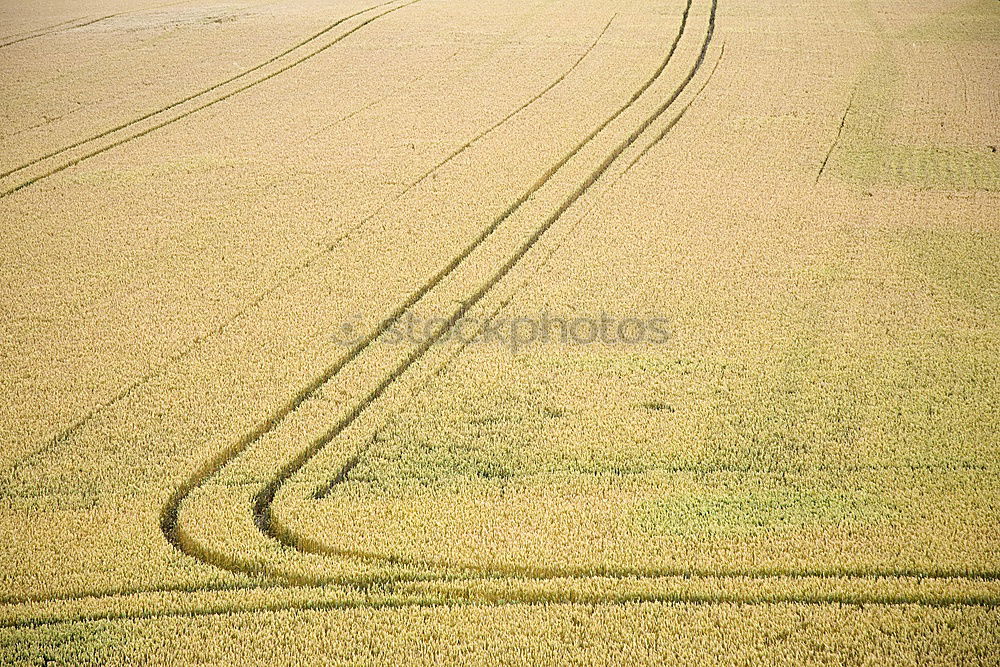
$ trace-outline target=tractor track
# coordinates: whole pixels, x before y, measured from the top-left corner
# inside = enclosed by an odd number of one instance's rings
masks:
[[[689,2],[682,17],[681,27],[666,57],[652,77],[638,89],[631,99],[574,148],[444,268],[409,298],[387,319],[329,371],[304,389],[276,415],[233,446],[211,460],[184,484],[170,500],[162,515],[161,528],[169,541],[182,551],[218,566],[246,574],[273,575],[266,566],[231,562],[223,555],[215,553],[185,537],[179,527],[179,508],[188,496],[239,454],[270,432],[391,327],[411,308],[450,274],[538,189],[597,135],[629,108],[660,76],[673,55],[686,26],[690,8]],[[668,98],[615,148],[603,161],[521,245],[512,256],[451,315],[440,328],[407,356],[363,399],[332,428],[289,461],[255,496],[253,502],[254,521],[262,534],[298,551],[309,552],[294,536],[282,532],[272,521],[271,507],[279,489],[378,398],[430,349],[433,344],[452,327],[497,284],[504,278],[544,234],[675,101],[704,61],[704,56],[713,35],[717,2],[713,0],[706,33],[699,55],[689,74]]]
[[[282,468],[278,473],[253,499],[254,519],[261,533],[296,551],[323,556],[347,557],[369,562],[440,572],[470,574],[481,577],[544,580],[566,578],[658,578],[674,576],[713,577],[721,574],[707,570],[669,569],[518,568],[500,570],[465,564],[441,564],[414,558],[403,558],[352,550],[329,549],[313,541],[304,541],[274,523],[271,509],[278,491],[329,443],[348,427],[443,336],[495,287],[520,261],[555,222],[559,220],[574,203],[582,197],[621,155],[672,106],[689,85],[705,62],[714,35],[717,0],[712,0],[707,30],[696,59],[685,77],[669,97],[611,152],[598,167],[560,205],[473,295],[462,300],[461,304],[442,326],[429,336],[370,393],[326,433]],[[877,578],[910,577],[920,579],[958,579],[984,581],[1000,581],[1000,571],[972,571],[962,568],[901,569],[897,568],[824,570],[765,568],[755,571],[742,572],[739,576],[764,577]],[[724,54],[724,45],[709,75],[692,97],[641,152],[624,168],[622,175],[669,133],[709,82]],[[342,481],[370,447],[370,442],[365,448],[353,454],[327,487],[318,491],[313,497],[322,497]]]
[[[667,124],[652,142],[647,145],[626,167],[622,174],[628,173],[637,163],[669,133],[684,116],[688,110],[699,97],[714,75],[725,53],[725,43],[723,43],[713,67],[702,84],[691,98]],[[707,53],[707,48],[699,56],[699,68]],[[691,74],[687,82],[689,84],[697,69],[697,67]]]
[[[911,605],[933,607],[983,606],[992,609],[1000,607],[1000,601],[989,595],[939,595],[929,599],[918,594],[842,594],[812,593],[804,595],[771,595],[646,593],[618,595],[607,599],[583,600],[571,594],[538,595],[510,593],[498,599],[484,601],[471,592],[456,599],[411,594],[405,599],[359,600],[302,600],[269,604],[250,604],[240,608],[199,608],[182,610],[170,609],[133,613],[111,610],[105,613],[87,613],[71,618],[41,618],[0,622],[2,628],[28,628],[106,620],[147,619],[233,615],[243,613],[273,613],[290,610],[383,609],[405,607],[494,606],[573,603],[597,607],[662,601],[677,603],[714,605],[724,603],[754,605],[789,603],[793,604],[862,606],[869,605]],[[209,460],[172,495],[161,516],[161,529],[169,542],[182,552],[187,553],[177,538],[179,508],[188,496],[240,453],[284,419],[392,325],[387,319],[378,329],[334,367],[335,371],[325,378],[319,378],[304,389],[271,419],[233,446]],[[508,274],[546,232],[607,170],[676,99],[694,76],[693,71],[672,97],[624,141],[601,164],[518,249],[458,310],[432,337],[439,338]],[[346,426],[343,421],[279,471],[277,476],[254,498],[255,522],[264,534],[296,549],[297,545],[275,529],[270,520],[270,507],[279,489]],[[343,420],[354,419],[425,353],[435,341],[431,340],[409,355],[406,360],[357,407]],[[247,586],[233,586],[235,590],[270,588],[316,590],[323,584],[295,585],[262,582]],[[693,102],[693,97],[671,121],[663,132],[627,166],[626,170],[667,134]],[[712,9],[707,36],[694,70],[701,66],[712,37],[717,0],[712,0]],[[862,572],[852,575],[829,574],[830,577],[889,578],[907,577],[906,573],[893,571],[884,575]],[[437,283],[450,274],[473,249],[450,264]],[[229,567],[225,569],[242,574],[274,576],[271,572],[246,571]],[[714,573],[708,576],[755,578],[756,574]],[[776,572],[775,577],[817,576],[813,573],[790,574]],[[570,155],[544,177],[545,182],[570,159]],[[640,93],[600,128],[605,127],[639,97]],[[965,577],[991,581],[1000,580],[999,575]],[[916,579],[935,578],[933,574],[915,573]],[[65,601],[81,601],[85,596],[66,596]],[[107,595],[97,594],[88,598],[121,596],[122,592]],[[0,603],[6,605],[23,603],[8,598]],[[155,593],[162,589],[148,589],[131,593]],[[489,230],[477,240],[480,244],[493,230]],[[422,296],[406,300],[411,305],[420,300]],[[514,210],[526,201],[525,196],[514,206]],[[410,306],[395,311],[401,316]],[[422,291],[424,295],[431,291],[436,284]],[[695,94],[695,99],[707,83],[707,80]],[[600,130],[583,141],[588,143]],[[679,572],[678,576],[700,576]],[[55,597],[41,601],[58,601]],[[498,227],[503,218],[491,227]],[[629,579],[635,575],[621,574]],[[385,582],[391,587],[395,580]],[[580,152],[581,144],[573,153]]]
[[[344,368],[358,357],[393,326],[415,305],[449,275],[564,166],[607,127],[633,105],[660,77],[670,61],[685,31],[693,0],[687,0],[678,31],[667,53],[651,76],[637,89],[629,99],[553,165],[511,205],[491,222],[457,255],[399,305],[391,314],[332,366],[306,386],[270,417],[245,436],[204,463],[170,497],[161,514],[161,530],[166,539],[181,552],[222,568],[245,574],[270,575],[252,564],[242,568],[186,539],[180,530],[179,515],[181,506],[190,495],[240,454],[273,430]],[[278,473],[253,499],[255,522],[262,533],[271,537],[270,504],[279,488],[342,430],[353,421],[414,363],[425,353],[430,344],[423,344],[414,351],[362,401],[332,429],[315,441],[281,469]],[[526,241],[522,251],[500,268],[504,276],[559,216],[605,171],[617,155],[613,155],[577,189],[573,196]],[[456,312],[462,315],[489,290],[484,286]],[[647,123],[623,144],[622,151],[646,128]],[[713,25],[717,0],[712,0],[711,24]],[[461,315],[451,317],[445,326],[450,328]]]
[[[316,40],[339,25],[350,19],[373,9],[393,3],[398,0],[389,0],[370,6],[355,13],[341,18],[316,33],[262,62],[231,77],[200,90],[158,109],[153,110],[131,120],[35,158],[0,173],[0,179],[6,178],[35,164],[114,133],[127,128],[215,90],[267,66]]]
[[[16,471],[69,439],[102,412],[121,402],[138,389],[164,374],[172,365],[186,358],[206,341],[221,334],[235,322],[241,319],[284,285],[288,281],[319,259],[322,252],[313,255],[291,275],[267,289],[229,318],[205,334],[197,338],[150,373],[145,374],[106,401],[97,404],[82,416],[47,440],[44,444],[13,463],[5,473],[4,477],[8,477]],[[143,121],[221,87],[252,72],[260,69],[323,35],[348,20],[376,8],[391,4],[398,0],[390,0],[343,17],[312,36],[264,62],[233,77],[148,114],[47,155],[0,175],[0,180],[26,167],[96,139],[102,138]],[[145,131],[98,151],[102,152],[164,126],[245,90],[294,66],[320,52],[317,51],[260,80],[183,114]],[[383,14],[361,24],[320,49],[324,50]],[[1,198],[31,183],[27,183],[5,193],[0,193]],[[394,9],[398,9],[421,0],[412,0]]]
[[[302,56],[298,56],[290,62],[232,90],[203,101],[198,99],[264,68],[308,45],[347,21],[369,12],[399,1],[390,0],[363,9],[337,20],[309,38],[257,65],[225,80],[132,120],[29,161],[0,174],[0,180],[4,180],[35,165],[57,158],[74,149],[81,148],[86,152],[0,191],[0,199],[7,197],[42,180],[79,164],[84,161],[142,137],[246,91],[297,66],[330,48],[363,27],[382,17],[423,0],[408,0],[369,18]],[[160,121],[158,117],[190,101],[198,101],[197,105]],[[108,143],[92,149],[88,145],[97,143],[102,139],[110,139]],[[154,123],[147,127],[136,127],[149,119]],[[122,132],[125,136],[116,139],[110,136]]]
[[[813,185],[817,185],[823,176],[830,160],[836,148],[839,143],[845,127],[847,118],[853,107],[854,99],[856,90],[852,90],[851,94],[838,126],[835,136],[828,149],[821,163]]]
[[[806,569],[778,568],[751,571],[747,570],[712,571],[687,568],[665,569],[655,572],[635,570],[616,570],[594,571],[584,575],[563,572],[535,571],[502,572],[480,568],[440,572],[445,568],[437,567],[438,572],[430,572],[421,577],[380,576],[377,580],[370,578],[351,578],[331,579],[316,583],[291,583],[277,579],[255,581],[251,583],[224,583],[201,585],[167,585],[156,587],[127,587],[71,593],[7,596],[0,598],[0,607],[126,599],[149,594],[245,593],[265,590],[284,591],[311,591],[334,589],[365,593],[382,590],[392,590],[396,587],[407,584],[482,582],[487,581],[501,582],[514,580],[522,582],[539,583],[568,580],[597,579],[609,581],[625,581],[671,579],[741,580],[768,581],[794,579],[809,580],[895,581],[908,580],[923,582],[946,581],[969,581],[985,583],[1000,583],[1000,572],[985,572],[970,574],[962,570],[944,571],[891,569],[877,570],[859,568],[824,572]],[[345,551],[336,555],[372,562],[386,562],[384,556]],[[988,597],[995,605],[1000,606],[1000,598]],[[397,558],[397,564],[408,564]]]
[[[280,472],[254,499],[254,512],[258,527],[264,534],[296,550],[323,555],[341,555],[326,553],[314,543],[305,543],[292,534],[275,526],[271,518],[271,507],[279,489],[329,442],[352,423],[360,413],[381,396],[392,382],[400,377],[474,306],[482,300],[520,261],[547,231],[610,167],[680,96],[702,65],[714,34],[718,0],[712,0],[707,29],[698,56],[685,77],[668,98],[663,102],[607,156],[582,184],[577,187],[496,272],[462,303],[441,327],[431,335],[370,394],[336,426]],[[681,27],[666,60],[671,58],[685,30],[691,3],[685,9]],[[400,562],[394,559],[396,565],[436,568],[432,564],[415,561]],[[665,135],[673,125],[669,125],[653,143]],[[635,95],[626,106],[631,106],[640,95]],[[347,477],[342,470],[337,477]]]

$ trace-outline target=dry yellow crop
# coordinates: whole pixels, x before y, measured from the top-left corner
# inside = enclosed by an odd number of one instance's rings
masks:
[[[991,0],[850,1],[726,0],[278,0],[56,0],[0,5],[0,328],[0,661],[18,663],[685,663],[1000,663],[1000,87],[1000,5]]]

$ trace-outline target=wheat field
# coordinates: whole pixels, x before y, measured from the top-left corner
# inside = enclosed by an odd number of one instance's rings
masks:
[[[0,662],[19,664],[552,664],[1000,664],[1000,5],[994,0],[514,0],[41,0],[0,2],[0,328]]]

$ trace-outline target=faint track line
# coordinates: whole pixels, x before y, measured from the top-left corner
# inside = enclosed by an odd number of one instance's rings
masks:
[[[0,136],[0,139],[9,140],[23,134],[59,121],[83,110],[93,106],[94,102],[82,103],[74,101],[77,106],[70,110],[56,115],[50,116],[43,114],[42,116],[43,120],[32,125],[17,130],[8,134]]]
[[[98,414],[128,397],[135,390],[160,376],[173,364],[187,357],[206,339],[218,335],[231,324],[242,317],[281,287],[284,283],[279,283],[268,289],[235,315],[189,345],[154,371],[143,376],[119,392],[108,401],[100,403],[33,452],[15,462],[6,472],[5,477],[9,477],[14,471],[40,456],[44,455],[79,431]],[[283,72],[330,47],[367,24],[385,15],[422,0],[410,0],[405,3],[365,21],[311,54],[259,80],[165,122],[104,148],[76,161],[82,160],[148,133],[234,95]],[[397,1],[391,0],[344,17],[307,40],[243,74],[260,68],[334,28],[338,25],[361,14]],[[164,108],[170,109],[203,93],[198,93]],[[213,90],[244,75],[240,74],[205,91]],[[148,118],[161,112],[154,112],[138,120]],[[120,127],[99,136],[104,136],[124,127]],[[0,194],[0,198],[10,193]],[[70,164],[56,170],[67,168]],[[319,258],[317,254],[311,261]]]
[[[300,143],[306,143],[357,116],[371,109],[376,108],[387,99],[400,91],[409,89],[416,83],[428,77],[430,72],[429,68],[420,74],[411,77],[406,81],[395,91],[385,93],[378,97],[329,123],[322,126],[303,139]],[[453,52],[437,65],[439,67],[449,62],[461,52],[461,48]]]
[[[60,28],[79,21],[84,21],[89,17],[78,17],[47,26],[23,31],[17,33],[9,34],[1,39],[9,41],[0,42],[0,48],[2,48],[27,40],[43,36],[52,32],[56,32]]]
[[[398,201],[410,191],[417,187],[435,174],[442,168],[477,143],[505,124],[562,82],[590,53],[604,35],[617,15],[613,15],[603,29],[574,63],[538,93],[486,129],[478,133],[459,147],[440,160],[386,202],[382,204],[373,212],[341,234],[328,249],[332,249],[345,238],[365,225],[390,205]]]
[[[99,139],[171,109],[184,103],[210,92],[260,69],[272,63],[317,39],[342,23],[361,14],[376,8],[390,4],[397,0],[388,0],[339,19],[316,33],[257,65],[207,88],[200,90],[172,103],[126,122],[46,154],[23,163],[19,166],[0,173],[0,180],[44,160],[50,158],[94,140]]]
[[[22,33],[8,36],[9,41],[0,43],[0,48],[3,48],[26,41],[46,36],[52,34],[87,26],[122,14],[111,14],[87,21],[88,17],[82,17],[66,21],[44,28],[40,28],[33,31],[25,31]]]

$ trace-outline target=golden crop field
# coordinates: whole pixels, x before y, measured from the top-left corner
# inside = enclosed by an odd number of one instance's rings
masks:
[[[0,1],[0,426],[0,662],[19,664],[512,664],[955,664],[1000,664],[1000,3],[992,0],[113,0]]]

